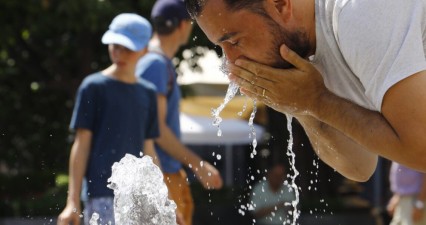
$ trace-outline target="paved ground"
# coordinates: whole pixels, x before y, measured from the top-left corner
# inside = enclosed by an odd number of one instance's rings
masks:
[[[351,212],[327,214],[316,214],[302,213],[297,222],[297,225],[382,225],[366,210],[357,210],[352,212]],[[243,215],[239,214],[236,209],[230,207],[226,208],[215,208],[209,207],[203,208],[205,207],[200,206],[195,209],[194,217],[194,221],[193,225],[254,225],[253,220],[247,213]]]
[[[9,218],[7,219],[0,219],[0,225],[56,225],[56,219],[50,218],[39,218],[23,219],[13,218]]]
[[[365,214],[356,214],[344,213],[346,214],[326,215],[302,215],[298,221],[299,225],[319,225],[317,224],[326,225],[377,225],[377,224],[372,216]],[[204,221],[200,221],[199,218],[195,220],[193,225],[208,225],[212,224],[229,225],[250,225],[253,223],[248,219],[225,217],[217,217],[213,215],[209,219],[204,217]],[[0,220],[0,225],[51,225],[56,224],[56,218],[34,218],[32,219],[4,219]]]
[[[372,216],[368,214],[364,213],[343,213],[345,214],[327,215],[316,215],[302,214],[298,221],[298,225],[366,225],[378,225]],[[194,218],[194,225],[252,225],[252,222],[250,218],[241,216],[216,216],[214,212],[212,216],[211,213],[209,217],[201,217],[199,216]],[[0,225],[56,225],[56,218],[33,218],[31,219],[0,219]]]
[[[357,211],[353,212],[338,213],[318,214],[302,213],[296,224],[298,225],[371,225],[381,225],[380,221],[378,221],[369,213],[365,211]],[[224,207],[223,208],[201,207],[197,207],[195,210],[193,225],[255,225],[252,218],[247,214],[234,213],[236,212],[236,210]],[[56,218],[44,217],[39,217],[37,218],[24,218],[16,219],[18,218],[0,219],[0,225],[56,225]]]

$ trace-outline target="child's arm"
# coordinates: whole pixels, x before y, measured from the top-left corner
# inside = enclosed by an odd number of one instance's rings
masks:
[[[88,157],[89,155],[92,137],[92,132],[87,129],[77,129],[76,134],[75,140],[71,149],[69,164],[69,184],[68,191],[67,204],[65,208],[59,216],[58,221],[58,225],[66,224],[66,225],[72,222],[72,224],[76,225],[80,224],[80,217],[81,211],[80,202],[80,198],[82,182],[87,167]]]

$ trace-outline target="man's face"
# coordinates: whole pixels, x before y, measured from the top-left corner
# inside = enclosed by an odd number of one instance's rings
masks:
[[[277,68],[288,68],[293,66],[281,58],[279,51],[280,45],[285,44],[291,49],[303,57],[306,57],[310,49],[309,42],[306,34],[303,30],[290,31],[281,26],[270,17],[260,15],[245,9],[236,11],[230,11],[226,9],[225,3],[221,0],[208,0],[203,11],[196,19],[199,26],[211,41],[222,48],[228,63],[234,63],[237,58],[247,58],[251,60]]]
[[[188,44],[187,43],[189,39],[193,28],[192,21],[190,20],[184,20],[180,22],[183,24],[181,24],[183,31],[182,30],[183,34],[183,37],[182,40],[183,38],[182,45]]]
[[[271,187],[274,189],[279,189],[283,184],[285,180],[286,172],[285,174],[285,169],[283,166],[279,165],[278,165],[274,167],[269,171],[268,172],[267,178],[270,186]]]

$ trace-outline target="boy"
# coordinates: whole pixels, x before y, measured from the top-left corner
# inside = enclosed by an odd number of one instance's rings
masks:
[[[107,44],[112,65],[102,71],[92,74],[85,78],[79,88],[70,127],[76,131],[75,140],[71,149],[69,171],[69,185],[67,205],[58,218],[58,224],[80,224],[80,194],[84,176],[87,182],[87,192],[82,194],[89,196],[85,202],[84,217],[85,224],[89,224],[89,219],[95,211],[100,215],[99,223],[104,224],[114,224],[113,199],[113,190],[107,188],[107,180],[111,175],[111,166],[122,158],[127,153],[139,156],[142,149],[148,155],[155,156],[153,141],[159,134],[157,112],[156,92],[151,84],[135,76],[135,67],[137,62],[147,51],[147,44],[152,34],[152,28],[147,20],[135,14],[125,13],[115,17],[110,25],[108,31],[102,36],[102,43]]]

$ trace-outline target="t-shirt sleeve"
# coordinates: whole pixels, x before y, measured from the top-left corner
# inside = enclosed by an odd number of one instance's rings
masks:
[[[357,76],[364,87],[366,95],[374,105],[376,110],[381,111],[382,101],[387,90],[395,84],[404,79],[416,73],[426,69],[426,64],[423,39],[424,34],[423,7],[420,1],[376,0],[374,1],[348,1],[338,16],[337,25],[334,27],[337,40],[343,56],[352,70]]]
[[[167,96],[168,90],[169,73],[168,71],[166,62],[165,61],[158,58],[154,58],[143,59],[138,63],[137,70],[137,74],[142,78],[147,80],[155,85],[158,94],[159,93]]]
[[[253,209],[255,212],[261,209],[266,206],[266,200],[263,193],[265,192],[263,183],[257,183],[254,187],[254,188],[251,194],[251,202],[253,205],[254,209]]]
[[[77,93],[75,104],[70,125],[70,129],[85,128],[93,131],[94,125],[94,121],[97,105],[94,89],[89,87],[91,86],[84,82],[80,86]]]

